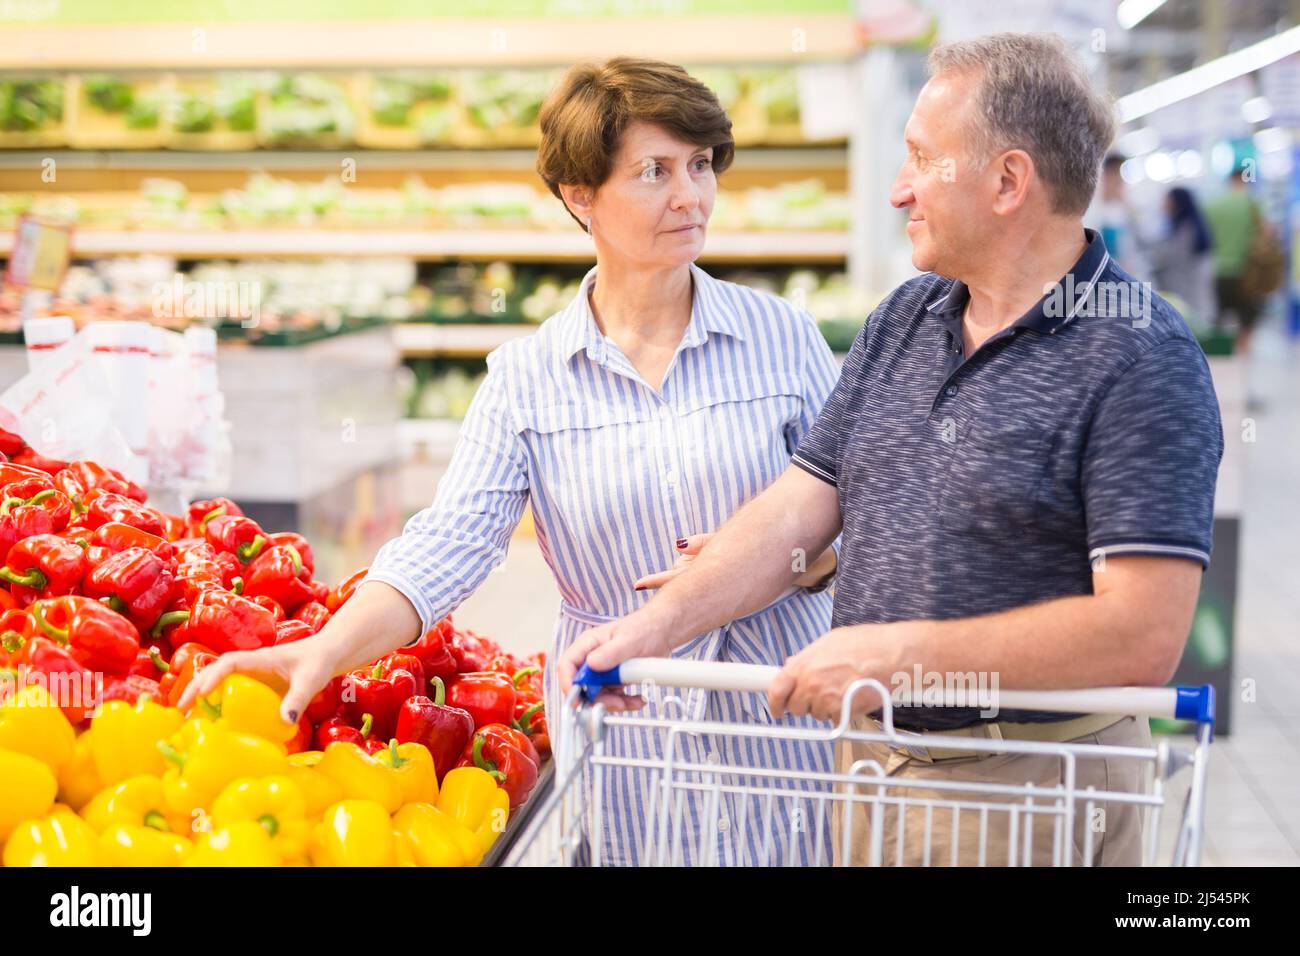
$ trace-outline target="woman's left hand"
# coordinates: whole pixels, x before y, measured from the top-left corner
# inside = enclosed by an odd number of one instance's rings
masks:
[[[671,569],[642,577],[634,585],[635,590],[657,589],[663,586],[687,568],[708,541],[714,536],[710,532],[679,540],[677,561]],[[812,587],[818,584],[837,568],[837,557],[833,548],[828,548],[809,568],[795,579],[794,584],[799,587]]]

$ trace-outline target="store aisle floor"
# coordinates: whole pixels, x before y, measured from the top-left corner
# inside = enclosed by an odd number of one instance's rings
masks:
[[[1233,704],[1233,736],[1216,740],[1211,754],[1204,864],[1209,865],[1300,865],[1300,640],[1300,510],[1295,499],[1300,486],[1300,343],[1287,342],[1275,322],[1257,333],[1250,369],[1251,393],[1261,404],[1248,412],[1255,420],[1257,440],[1247,448],[1237,622],[1236,677],[1240,692]],[[512,650],[530,651],[546,645],[551,633],[559,598],[533,536],[517,534],[505,563],[457,614],[457,622],[495,637]],[[1162,820],[1162,856],[1171,845],[1178,814],[1171,811]],[[1241,422],[1225,422],[1226,441],[1241,441]],[[1171,808],[1180,808],[1185,780],[1172,788]]]

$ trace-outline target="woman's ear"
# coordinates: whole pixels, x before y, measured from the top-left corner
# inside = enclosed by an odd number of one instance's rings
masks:
[[[593,191],[586,187],[560,184],[559,188],[563,199],[569,211],[582,222],[588,223],[592,217],[592,206],[594,199]]]

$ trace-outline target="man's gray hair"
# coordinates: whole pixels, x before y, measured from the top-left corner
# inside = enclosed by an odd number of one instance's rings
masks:
[[[1115,133],[1112,101],[1093,84],[1082,64],[1056,34],[1005,33],[989,35],[938,46],[929,55],[927,65],[931,76],[954,72],[972,72],[980,77],[974,103],[975,118],[969,131],[972,155],[986,161],[999,151],[1018,148],[1027,152],[1051,194],[1054,213],[1081,214],[1089,207],[1096,185],[1100,163]]]

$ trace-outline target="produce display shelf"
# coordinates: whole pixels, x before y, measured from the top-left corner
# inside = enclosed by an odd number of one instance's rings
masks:
[[[460,259],[532,261],[585,261],[593,259],[592,241],[583,233],[493,229],[470,226],[463,230],[342,229],[180,230],[80,230],[73,235],[73,256],[79,258],[109,255],[154,254],[169,255],[182,259],[268,257],[317,257],[400,256],[423,260]],[[847,257],[851,234],[839,231],[789,232],[713,233],[707,239],[702,259],[738,262],[840,262]],[[0,235],[0,257],[7,257],[13,245],[13,234]]]
[[[505,343],[532,333],[537,329],[537,325],[476,324],[402,323],[394,325],[395,342],[403,357],[430,356],[469,357],[482,357]]]

